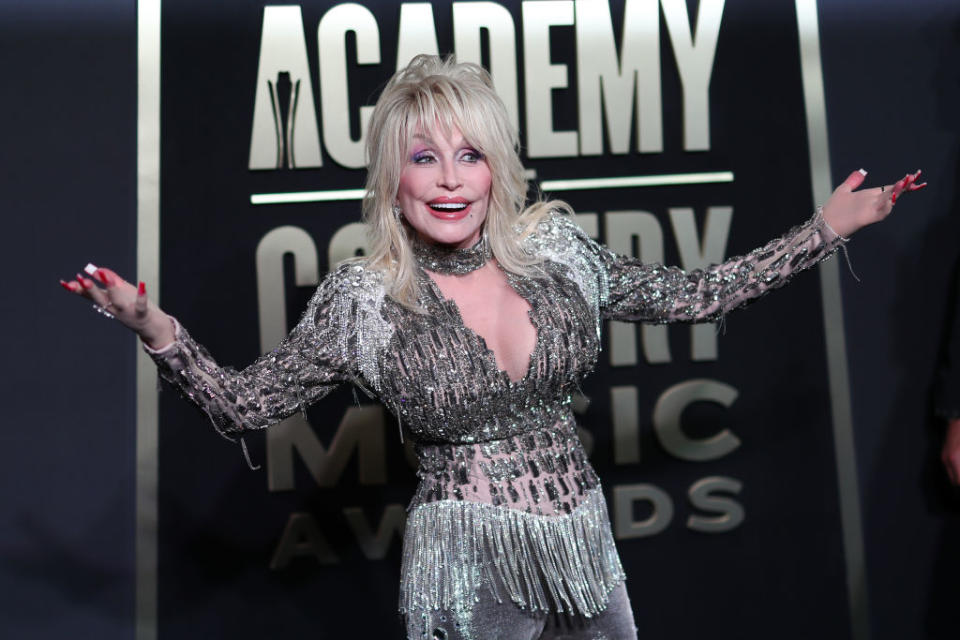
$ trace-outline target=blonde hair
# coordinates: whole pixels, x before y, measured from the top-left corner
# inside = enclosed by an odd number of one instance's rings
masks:
[[[526,208],[527,183],[520,158],[518,137],[488,73],[480,66],[469,63],[456,63],[453,57],[417,55],[405,68],[398,70],[385,87],[374,108],[366,138],[368,173],[361,213],[368,227],[370,252],[368,267],[384,272],[387,295],[411,310],[421,311],[418,301],[420,289],[411,241],[415,232],[394,215],[393,208],[408,150],[408,142],[419,131],[437,126],[447,135],[455,128],[485,157],[492,179],[484,230],[494,257],[505,270],[520,275],[530,275],[536,270],[537,258],[524,251],[522,241],[551,209],[570,210],[566,203],[537,201]]]

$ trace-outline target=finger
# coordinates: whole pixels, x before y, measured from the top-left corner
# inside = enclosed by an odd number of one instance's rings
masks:
[[[108,270],[103,268],[97,268],[95,274],[98,279],[104,286],[109,288],[115,284],[116,280],[116,274],[114,274]]]
[[[67,282],[61,279],[59,282],[62,287],[68,291],[75,294],[81,294],[81,288],[75,281]]]
[[[860,169],[851,173],[841,185],[852,191],[861,186],[867,175],[867,171],[863,169]]]
[[[76,276],[76,280],[80,287],[80,291],[82,294],[86,294],[92,289],[96,288],[93,281],[84,277],[78,273]]]
[[[894,203],[892,193],[893,185],[886,185],[881,194],[877,202],[877,209],[881,219],[889,215],[892,211]]]
[[[146,293],[145,283],[140,280],[138,287],[138,292],[135,307],[136,315],[141,316],[146,315],[148,306],[148,299]]]
[[[900,190],[896,192],[896,197],[892,198],[893,203],[904,192],[911,192],[921,190],[927,186],[926,182],[917,184],[917,182],[922,172],[921,170],[917,170],[914,174],[909,174],[902,180],[903,186]]]
[[[911,176],[908,176],[895,184],[891,196],[891,201],[894,205],[902,192],[914,190]]]
[[[105,306],[109,303],[109,299],[105,291],[96,286],[93,280],[89,279],[77,274],[77,280],[80,284],[82,289],[81,294],[92,301],[96,304],[101,306]]]
[[[902,179],[896,182],[893,186],[891,197],[891,202],[895,204],[899,196],[907,187],[911,181],[911,177],[909,173]]]

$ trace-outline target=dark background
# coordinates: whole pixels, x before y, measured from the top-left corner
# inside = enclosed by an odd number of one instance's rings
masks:
[[[795,622],[792,637],[844,635],[848,626],[818,278],[803,277],[750,312],[728,317],[717,362],[691,363],[688,328],[670,329],[672,361],[664,364],[610,367],[608,348],[582,390],[592,401],[579,420],[592,433],[594,464],[610,497],[615,486],[650,482],[669,495],[676,511],[668,529],[654,538],[619,542],[641,628],[653,637],[733,637],[756,634],[804,611],[818,611]],[[160,631],[163,638],[197,637],[211,631],[220,636],[249,637],[311,631],[332,639],[351,635],[357,625],[352,616],[328,616],[328,612],[363,610],[367,634],[395,635],[399,539],[383,562],[370,562],[361,555],[341,511],[359,505],[374,528],[387,504],[406,504],[414,488],[391,419],[386,426],[387,485],[362,486],[351,466],[333,488],[317,488],[301,468],[295,492],[268,494],[263,473],[249,473],[210,431],[206,418],[171,392],[161,396],[160,470]],[[191,0],[165,0],[163,7],[161,254],[163,303],[224,363],[243,365],[259,351],[253,255],[262,236],[280,225],[296,225],[312,235],[323,261],[330,236],[340,225],[358,220],[357,202],[249,206],[249,193],[360,186],[363,172],[341,168],[328,156],[319,170],[249,172],[246,163],[263,2],[231,2],[231,11],[199,10]],[[679,261],[667,207],[693,206],[702,218],[707,206],[729,204],[735,207],[727,255],[743,254],[806,218],[812,210],[794,4],[780,0],[756,9],[734,2],[725,8],[712,81],[711,148],[709,152],[684,152],[681,86],[665,25],[661,25],[664,149],[662,153],[524,160],[542,179],[733,169],[738,179],[732,184],[561,193],[577,210],[599,212],[640,209],[655,213],[662,227],[666,261]],[[704,406],[699,436],[712,435],[723,421],[745,442],[740,449],[717,461],[688,463],[671,457],[657,443],[649,419],[658,396],[670,386],[693,378],[714,378],[736,387],[740,394],[730,412]],[[739,479],[748,524],[712,537],[688,530],[686,491],[699,479],[717,474]],[[311,513],[342,563],[320,568],[312,558],[301,558],[280,572],[266,569],[287,518],[292,511]],[[395,65],[399,10],[394,2],[367,2],[380,27],[381,65],[349,68],[352,110],[371,101]],[[609,387],[636,384],[641,427],[640,464],[614,465]],[[570,87],[554,92],[554,127],[562,131],[577,128],[574,27],[562,26],[551,29],[551,60],[569,65]],[[326,445],[353,396],[343,389],[310,412],[312,426]],[[302,6],[307,52],[316,78],[316,26],[331,3]],[[433,2],[440,51],[453,48],[450,2]],[[260,603],[256,618],[221,616],[238,594]],[[295,287],[288,276],[289,322],[294,322],[313,287]],[[262,433],[247,437],[254,459],[263,460]],[[623,3],[613,2],[614,33],[620,34]],[[520,4],[509,3],[520,38]],[[717,632],[713,627],[740,619],[743,624]],[[644,518],[651,506],[639,503],[636,518]],[[693,413],[685,415],[688,431],[695,431]],[[790,554],[779,553],[782,543],[793,545]]]
[[[133,366],[136,342],[61,292],[56,282],[92,260],[134,273],[136,221],[136,12],[132,2],[0,1],[0,63],[8,78],[0,111],[4,127],[2,195],[6,217],[7,282],[13,285],[2,309],[11,348],[4,369],[5,423],[0,508],[0,630],[10,637],[130,637],[133,632],[134,419]],[[860,284],[843,275],[844,305],[874,638],[954,637],[959,506],[937,463],[940,427],[930,417],[930,394],[956,258],[956,162],[960,9],[951,2],[819,2],[823,60],[834,182],[861,165],[879,182],[922,166],[932,187],[901,204],[890,221],[860,233],[849,249]],[[815,575],[844,567],[837,554],[838,533],[816,278],[807,275],[787,292],[731,319],[718,364],[690,367],[702,376],[721,364],[725,382],[757,390],[747,406],[772,424],[750,433],[752,457],[732,474],[744,481],[748,523],[764,523],[763,513],[782,517],[784,534],[797,535],[790,518],[810,530],[795,540],[747,528],[708,539],[683,535],[681,506],[669,535],[621,544],[638,623],[652,637],[709,630],[716,636],[847,637],[842,575]],[[161,433],[161,635],[168,638],[337,632],[346,605],[388,625],[395,593],[395,551],[357,591],[329,590],[342,576],[305,565],[272,577],[263,569],[277,525],[292,510],[335,510],[334,491],[266,495],[264,476],[245,472],[235,451],[208,432],[196,414],[164,394]],[[238,166],[206,176],[187,118],[176,117],[175,71],[210,82],[209,93],[191,96],[197,109],[219,115],[230,105],[247,121],[251,107],[215,103],[234,73],[253,74],[242,47],[256,51],[259,3],[188,3],[164,2],[164,223],[183,235],[163,248],[164,303],[224,360],[239,365],[257,354],[251,251],[241,236],[224,243],[224,220],[263,219],[244,203],[251,179],[245,167],[246,134],[221,140],[240,147]],[[796,51],[794,26],[771,3],[730,1],[725,10],[713,87],[736,86],[726,73],[745,77],[735,98],[712,99],[713,157],[738,167],[738,181],[709,197],[640,194],[636,207],[662,214],[667,205],[701,206],[717,200],[737,206],[727,253],[741,252],[778,232],[810,208],[805,152],[796,69],[776,65],[777,55]],[[645,439],[640,469],[600,471],[608,488],[620,481],[656,483],[679,499],[685,486],[711,470],[690,474]],[[761,507],[778,491],[769,469],[802,469],[807,510],[823,518],[815,528],[800,514]],[[814,355],[809,367],[770,375],[750,342],[756,331],[780,323],[777,361],[807,351]],[[227,178],[219,210],[176,200],[191,184]],[[191,46],[210,38],[222,43],[223,75],[190,66]],[[651,370],[651,397],[671,383],[691,377],[684,369]],[[578,194],[568,199],[580,210],[599,211],[628,207]],[[723,558],[751,556],[770,574],[737,573]],[[566,177],[581,168],[554,160],[539,166],[541,177]],[[316,47],[314,27],[325,7],[303,6],[308,47]],[[391,68],[395,32],[381,19],[383,68]],[[305,213],[302,220],[323,250],[331,229]],[[632,166],[630,173],[669,171],[657,156]],[[236,304],[231,333],[219,334],[223,307]],[[757,176],[742,173],[736,154],[753,153]],[[235,24],[253,25],[252,34],[222,27],[228,13]],[[346,575],[371,564],[354,557],[341,568]],[[404,504],[406,491],[389,488],[382,499]],[[602,364],[593,388],[601,399],[607,374]],[[253,243],[278,220],[245,232]],[[596,425],[604,425],[602,402],[591,407]],[[343,391],[329,401],[344,406],[353,399]],[[805,397],[803,405],[780,405],[784,397]],[[673,142],[665,113],[667,164]],[[764,401],[764,388],[790,388]],[[777,567],[801,567],[802,575],[785,574]],[[670,104],[670,79],[664,75],[664,100]],[[603,455],[603,426],[598,426],[598,454]],[[438,30],[446,33],[437,2]],[[789,616],[806,602],[802,618]],[[693,579],[700,570],[714,580]]]

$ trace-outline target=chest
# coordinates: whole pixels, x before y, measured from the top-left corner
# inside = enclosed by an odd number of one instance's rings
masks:
[[[563,401],[594,366],[598,350],[595,313],[585,301],[577,286],[552,267],[541,278],[510,277],[508,284],[514,292],[492,292],[486,300],[464,299],[462,311],[453,291],[449,297],[433,284],[425,283],[422,303],[427,313],[417,313],[389,302],[384,308],[384,319],[394,327],[393,337],[379,359],[383,401],[400,415],[401,422],[415,438],[429,441],[478,442],[525,432],[536,426],[553,424],[559,417]],[[496,356],[513,353],[514,360]],[[465,317],[475,324],[471,328]]]
[[[430,276],[433,283],[448,307],[456,311],[451,320],[456,324],[462,323],[464,328],[475,334],[481,344],[494,358],[498,369],[502,370],[514,382],[519,381],[528,373],[538,340],[538,330],[534,323],[531,302],[521,295],[514,287],[506,273],[492,265],[469,280],[454,277]]]

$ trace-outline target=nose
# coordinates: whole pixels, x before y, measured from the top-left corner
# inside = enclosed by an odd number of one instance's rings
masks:
[[[462,185],[456,161],[448,159],[442,162],[442,169],[439,178],[439,185],[448,190],[455,190]]]

